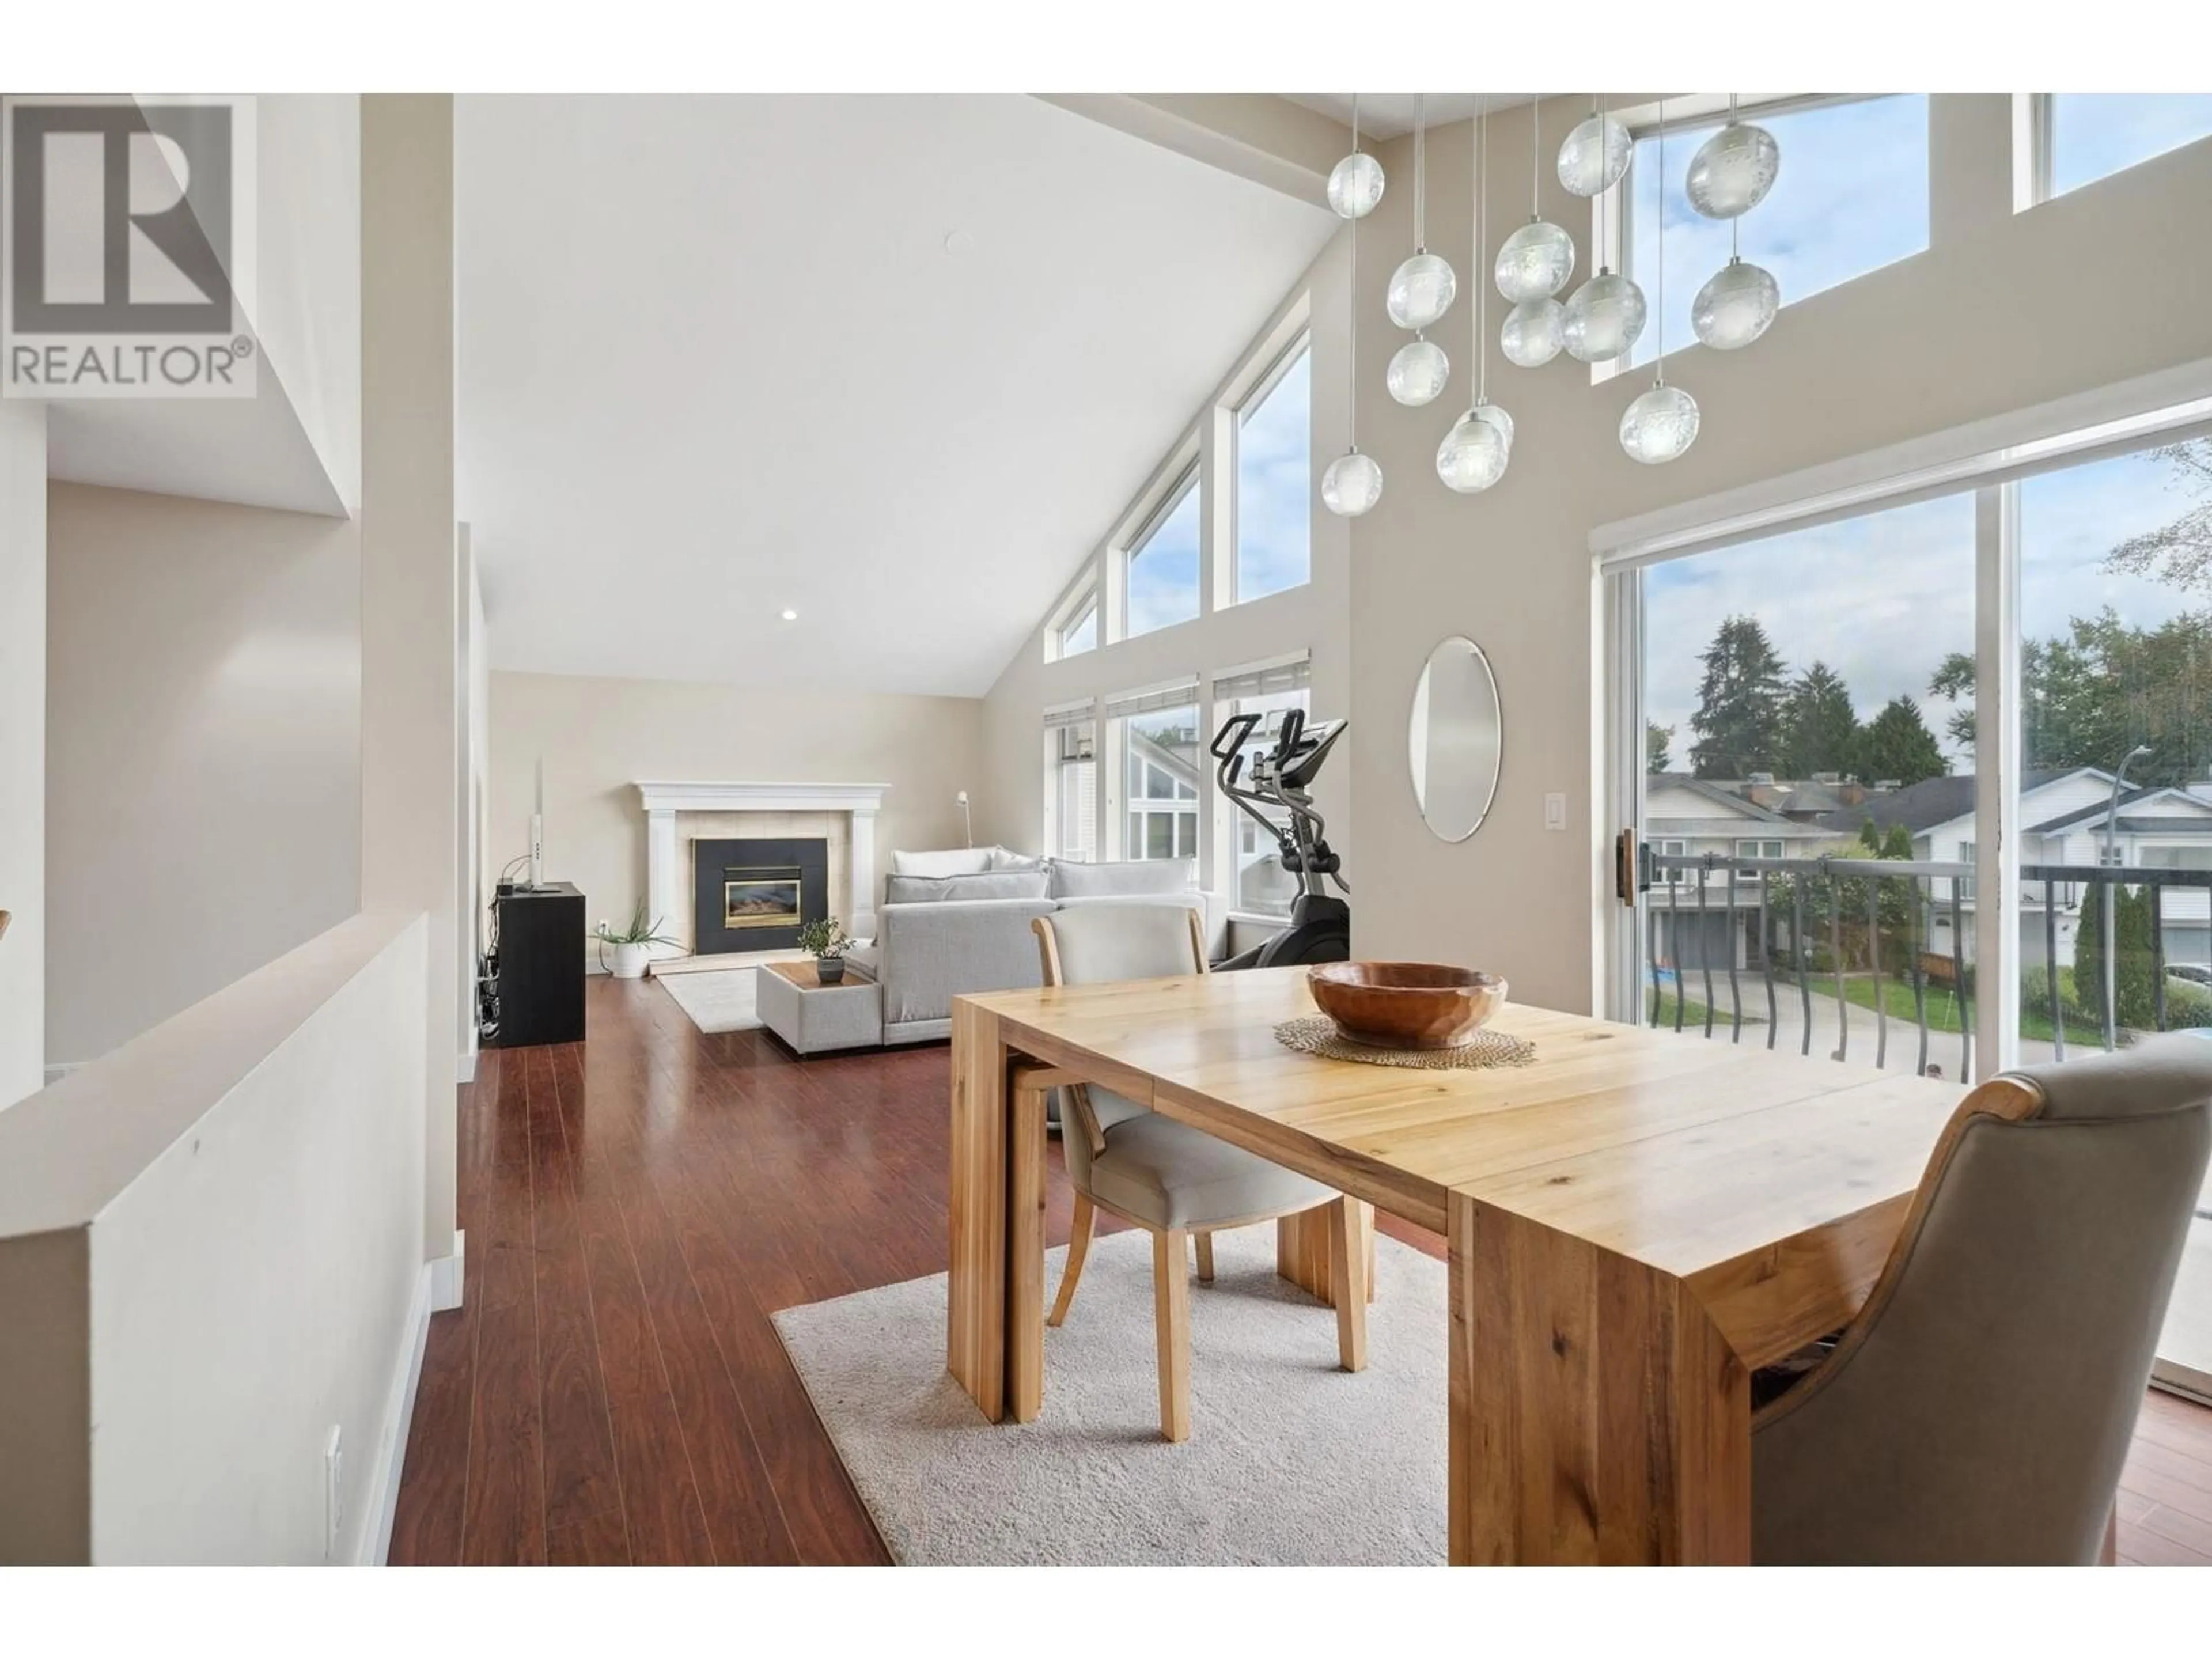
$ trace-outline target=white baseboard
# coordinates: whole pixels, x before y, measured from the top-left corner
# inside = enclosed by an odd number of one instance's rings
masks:
[[[478,1051],[473,1047],[458,1055],[456,1079],[457,1084],[468,1084],[473,1082],[477,1065]]]
[[[372,1524],[364,1530],[353,1565],[382,1565],[387,1562],[405,1451],[425,1352],[433,1304],[433,1282],[439,1263],[426,1263],[420,1272],[410,1310],[409,1337],[395,1374],[386,1407],[385,1432],[377,1449],[365,1490]]]
[[[465,1230],[457,1230],[454,1235],[454,1249],[452,1255],[427,1263],[427,1270],[431,1275],[431,1312],[450,1311],[463,1305],[465,1275]]]

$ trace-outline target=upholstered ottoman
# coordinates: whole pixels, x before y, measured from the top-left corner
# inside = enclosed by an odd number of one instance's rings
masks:
[[[883,1038],[881,987],[848,961],[843,983],[829,986],[821,984],[813,959],[767,963],[759,968],[755,1006],[762,1023],[800,1055],[879,1045]]]

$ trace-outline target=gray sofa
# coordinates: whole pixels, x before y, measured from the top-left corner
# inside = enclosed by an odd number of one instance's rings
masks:
[[[1098,904],[1180,902],[1206,914],[1206,896],[1194,887],[1188,861],[1152,861],[1086,865],[1046,860],[1021,860],[1000,848],[983,848],[954,854],[894,854],[877,914],[878,936],[846,955],[881,987],[883,1041],[890,1045],[949,1037],[951,1003],[957,994],[1036,987],[1041,983],[1040,957],[1031,921],[1056,910]]]

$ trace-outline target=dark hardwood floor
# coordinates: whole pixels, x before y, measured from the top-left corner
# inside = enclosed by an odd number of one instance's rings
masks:
[[[888,1559],[768,1320],[774,1310],[942,1271],[945,1263],[948,1052],[940,1047],[796,1062],[763,1032],[702,1036],[657,985],[596,978],[589,985],[586,1044],[484,1053],[475,1084],[461,1090],[459,1204],[468,1238],[465,1308],[433,1318],[399,1495],[390,1559],[397,1564],[879,1564]],[[2119,1545],[2124,1561],[2212,1565],[2212,1412],[2154,1393],[2141,1415],[2121,1498]],[[1065,1243],[1072,1197],[1055,1171],[1048,1222],[1052,1243]],[[1441,1255],[1440,1238],[1385,1220],[1396,1237]]]

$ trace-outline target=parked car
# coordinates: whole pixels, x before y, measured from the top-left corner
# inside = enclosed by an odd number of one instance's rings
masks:
[[[2182,964],[2168,963],[2166,972],[2170,977],[2179,978],[2200,986],[2212,987],[2212,967],[2193,964]]]

